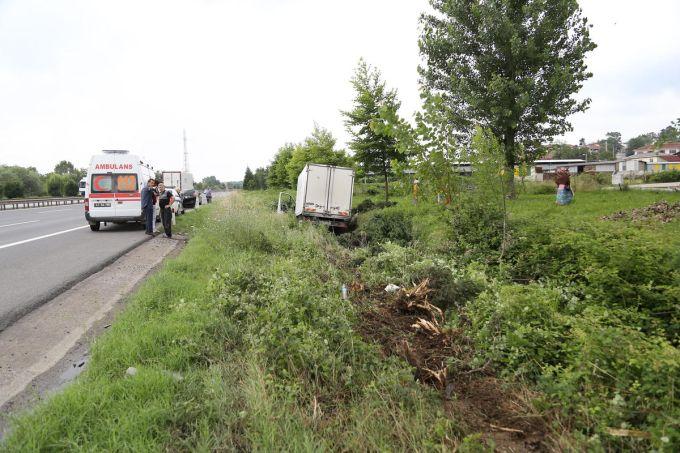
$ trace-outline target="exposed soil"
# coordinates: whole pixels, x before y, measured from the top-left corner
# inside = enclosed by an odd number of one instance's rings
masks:
[[[600,219],[605,220],[614,221],[625,220],[637,222],[640,221],[658,221],[662,223],[667,223],[675,219],[680,217],[680,201],[672,204],[665,201],[660,201],[645,207],[635,209],[628,211],[618,211],[608,216],[604,216]]]
[[[358,330],[367,341],[378,343],[386,356],[395,355],[402,357],[414,368],[415,379],[441,391],[445,411],[459,423],[465,423],[466,431],[482,434],[485,439],[493,441],[497,450],[510,452],[550,450],[550,431],[543,414],[537,413],[529,403],[531,396],[526,389],[512,388],[497,379],[487,365],[474,369],[469,366],[473,353],[473,347],[463,329],[444,329],[444,313],[428,301],[431,290],[426,279],[418,286],[388,294],[382,289],[371,291],[358,284],[353,285],[354,302],[363,311]]]

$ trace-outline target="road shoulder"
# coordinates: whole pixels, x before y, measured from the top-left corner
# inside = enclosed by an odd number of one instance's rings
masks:
[[[108,327],[111,320],[126,298],[166,257],[179,251],[184,241],[159,236],[131,250],[103,269],[87,278],[19,320],[0,333],[0,350],[4,351],[0,358],[0,414],[8,414],[29,406],[46,392],[56,389],[68,382],[84,368],[88,346],[91,340]],[[2,433],[5,421],[3,416],[0,420],[0,433]]]

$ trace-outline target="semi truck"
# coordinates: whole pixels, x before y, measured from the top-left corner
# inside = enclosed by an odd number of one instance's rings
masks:
[[[354,171],[350,168],[310,163],[306,165],[298,176],[295,213],[297,218],[302,219],[313,220],[330,225],[331,227],[343,229],[348,228],[351,218],[351,209],[353,193]]]

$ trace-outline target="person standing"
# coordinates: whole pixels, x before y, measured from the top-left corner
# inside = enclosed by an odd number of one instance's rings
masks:
[[[161,221],[166,235],[169,239],[172,235],[171,231],[172,221],[172,206],[174,202],[174,197],[171,191],[166,190],[164,183],[161,182],[158,187],[159,196],[158,194]]]
[[[206,188],[206,194],[205,192],[207,203],[210,204],[212,199],[212,193],[210,188]]]
[[[570,185],[570,177],[569,170],[566,168],[562,167],[557,169],[556,174],[555,182],[557,186],[556,205],[566,205],[571,203],[573,199],[574,195]]]
[[[153,235],[154,206],[154,179],[149,179],[146,186],[141,191],[141,202],[142,212],[145,224],[145,233],[148,235]]]

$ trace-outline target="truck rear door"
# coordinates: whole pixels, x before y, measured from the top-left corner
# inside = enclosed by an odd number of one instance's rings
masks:
[[[328,205],[327,210],[328,214],[332,216],[349,217],[351,208],[353,189],[353,170],[344,168],[330,168],[328,196]]]
[[[313,165],[308,165],[308,171],[306,185],[306,193],[304,205],[304,209],[305,213],[318,214],[324,214],[327,209],[328,195],[328,188],[330,169],[328,166]]]

